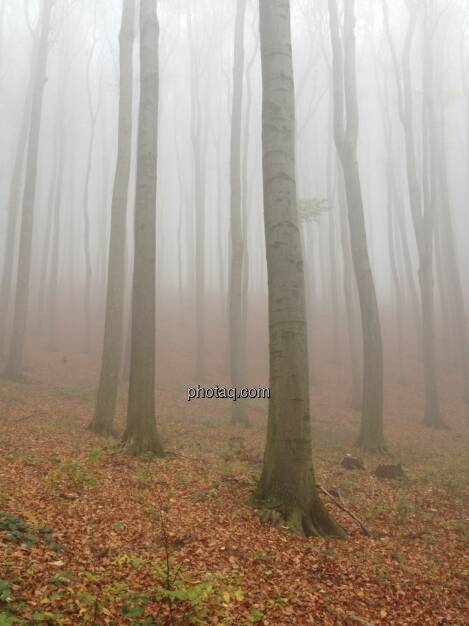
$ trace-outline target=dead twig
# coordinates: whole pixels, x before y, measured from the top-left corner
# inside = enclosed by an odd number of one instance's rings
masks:
[[[364,535],[368,537],[370,536],[370,532],[363,522],[351,511],[344,504],[338,500],[327,490],[321,485],[317,484],[317,488],[324,494],[329,497],[334,504],[343,511],[347,513],[361,528]]]

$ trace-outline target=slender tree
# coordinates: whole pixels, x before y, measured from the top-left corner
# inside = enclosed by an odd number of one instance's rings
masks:
[[[135,211],[135,249],[133,279],[131,350],[129,397],[126,428],[124,438],[133,453],[163,455],[163,450],[155,420],[155,292],[156,270],[156,205],[159,72],[158,58],[159,30],[155,0],[141,0],[140,9],[140,90]]]
[[[202,117],[202,109],[200,99],[200,90],[198,82],[201,72],[200,63],[195,50],[192,8],[188,8],[188,35],[190,46],[190,54],[191,70],[190,74],[191,96],[191,141],[194,169],[194,197],[195,219],[195,312],[196,338],[196,357],[195,376],[197,380],[201,381],[205,379],[205,287],[206,280],[205,262],[205,222],[206,218],[205,201],[206,192],[204,175],[205,157],[205,151],[207,143],[207,128],[203,130]]]
[[[334,100],[334,137],[343,172],[347,201],[352,258],[359,296],[363,342],[363,386],[361,424],[358,444],[363,450],[376,451],[383,450],[385,446],[383,430],[383,357],[381,331],[376,292],[368,250],[360,175],[357,154],[358,129],[359,121],[356,87],[355,46],[355,0],[347,0],[344,4],[344,22],[343,43],[340,35],[338,9],[336,0],[329,0],[330,23],[333,58]]]
[[[86,69],[86,90],[88,107],[90,119],[90,132],[87,155],[83,203],[83,221],[84,225],[83,240],[83,247],[85,262],[85,290],[83,304],[85,328],[84,337],[84,352],[90,352],[92,348],[91,343],[91,294],[92,272],[91,252],[90,243],[90,221],[89,208],[90,184],[92,169],[97,120],[99,111],[99,102],[95,106],[93,102],[91,84],[91,71],[92,63],[97,42],[96,29],[96,14],[95,12],[92,34],[92,41],[88,57]]]
[[[246,5],[246,0],[240,0],[237,4],[235,27],[232,105],[231,142],[230,157],[230,187],[231,191],[230,208],[231,255],[229,317],[230,357],[231,382],[234,387],[241,388],[245,381],[245,364],[243,360],[245,353],[242,343],[245,338],[245,333],[242,326],[243,320],[242,286],[245,257],[245,242],[242,224],[241,155],[241,127],[243,98],[244,36]],[[232,402],[232,424],[247,424],[246,403],[242,401]]]
[[[256,493],[260,500],[276,501],[282,514],[296,532],[308,535],[341,536],[342,532],[329,515],[318,497],[312,464],[311,433],[308,380],[307,335],[305,307],[305,288],[295,176],[295,112],[289,0],[260,0],[260,31],[263,93],[262,116],[264,215],[268,274],[270,391],[267,440],[261,477]]]
[[[404,133],[405,145],[407,181],[412,218],[419,259],[419,277],[422,331],[422,349],[425,399],[424,424],[433,428],[445,428],[441,414],[437,382],[434,328],[434,280],[433,276],[434,204],[430,187],[437,181],[429,181],[428,160],[431,150],[432,160],[436,157],[434,149],[429,143],[428,126],[430,122],[428,118],[431,112],[432,69],[432,49],[430,33],[426,33],[430,42],[424,35],[423,102],[423,166],[422,183],[420,185],[417,170],[417,155],[414,132],[414,106],[411,81],[410,61],[412,45],[416,27],[419,8],[415,5],[409,5],[409,22],[404,43],[402,59],[402,69],[400,69],[389,24],[388,7],[386,0],[382,0],[386,36],[391,54],[398,95],[399,114]]]
[[[40,18],[41,22],[41,28],[35,61],[31,106],[31,114],[29,135],[27,149],[26,166],[21,221],[17,278],[12,335],[6,370],[6,375],[11,378],[21,377],[29,300],[35,200],[36,200],[36,187],[39,144],[43,98],[46,80],[48,53],[48,40],[51,20],[52,2],[43,2]]]
[[[135,8],[135,0],[124,0],[119,40],[120,60],[119,114],[117,159],[114,182],[111,215],[111,227],[107,279],[107,293],[104,337],[100,378],[94,416],[90,428],[96,433],[108,435],[112,432],[117,397],[122,355],[125,278],[125,260],[127,207],[131,162],[132,138],[132,115],[133,55]]]

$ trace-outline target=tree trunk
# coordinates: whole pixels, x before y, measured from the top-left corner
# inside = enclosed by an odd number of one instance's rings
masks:
[[[140,97],[138,135],[135,216],[135,247],[133,281],[130,381],[127,423],[124,439],[133,453],[163,455],[163,450],[155,420],[155,338],[156,222],[157,159],[159,70],[158,50],[159,32],[155,0],[140,0]]]
[[[196,350],[195,378],[200,382],[205,381],[205,185],[203,165],[201,105],[198,87],[198,80],[199,70],[193,38],[192,15],[192,8],[188,9],[188,34],[190,42],[191,74],[191,142],[194,161],[194,193],[195,215],[195,294]]]
[[[12,337],[6,371],[6,375],[11,378],[21,378],[24,346],[27,321],[29,299],[35,198],[36,190],[37,168],[43,97],[46,79],[48,52],[48,39],[51,19],[52,3],[46,2],[42,4],[41,19],[41,32],[37,50],[32,95],[31,118],[27,154],[20,235],[17,280]]]
[[[347,0],[344,6],[344,27],[343,44],[340,39],[338,14],[336,0],[329,0],[330,21],[333,52],[334,98],[334,137],[343,171],[347,201],[352,258],[359,296],[363,342],[363,387],[361,425],[357,443],[363,450],[377,451],[385,449],[383,429],[383,357],[381,331],[376,293],[368,250],[361,185],[357,155],[358,123],[358,110],[356,90],[355,63],[355,30],[354,0]],[[344,115],[347,120],[344,127]]]
[[[231,255],[230,276],[229,326],[230,340],[230,361],[231,385],[239,389],[245,385],[245,364],[244,360],[245,352],[242,345],[245,334],[242,327],[242,291],[243,273],[245,258],[245,243],[242,225],[241,160],[241,129],[243,94],[244,48],[244,28],[246,8],[246,0],[239,0],[237,5],[234,44],[234,58],[230,163],[230,187],[231,191],[230,206]],[[245,401],[240,400],[232,403],[231,423],[247,425],[246,405]]]
[[[48,291],[48,318],[47,322],[48,334],[48,349],[54,351],[58,350],[57,337],[57,297],[58,287],[59,265],[60,221],[63,185],[65,152],[64,145],[65,141],[63,128],[59,130],[60,135],[59,144],[59,158],[55,196],[53,209],[52,240],[50,272]],[[63,124],[63,120],[59,123]]]
[[[352,271],[352,262],[350,246],[350,237],[347,216],[347,209],[342,171],[339,173],[338,196],[340,215],[340,227],[341,243],[343,259],[343,278],[344,292],[347,326],[347,332],[349,347],[352,379],[351,394],[351,407],[357,411],[361,410],[362,404],[362,370],[358,351],[356,298],[353,296],[356,289],[356,281]]]
[[[469,341],[466,320],[466,314],[460,268],[458,262],[458,252],[455,238],[448,182],[448,168],[446,148],[446,131],[444,107],[442,100],[440,106],[440,114],[437,155],[438,159],[439,211],[440,231],[444,256],[448,267],[450,302],[457,340],[456,353],[459,358],[459,363],[462,367],[463,377],[463,390],[464,400],[469,404]]]
[[[19,211],[23,189],[23,179],[26,147],[31,118],[31,95],[33,79],[31,74],[24,106],[21,126],[16,151],[7,206],[8,212],[4,259],[0,292],[0,355],[4,354],[8,325],[12,292],[12,285],[14,277],[14,265]]]
[[[428,180],[428,171],[426,181],[424,176],[420,187],[417,172],[417,162],[413,126],[413,104],[410,65],[411,48],[417,20],[417,7],[411,6],[409,24],[405,39],[402,63],[402,77],[398,64],[389,26],[388,11],[386,0],[382,0],[386,35],[391,52],[398,94],[399,113],[404,132],[406,156],[407,179],[412,217],[419,258],[419,280],[421,299],[422,339],[422,349],[425,397],[424,424],[434,428],[443,428],[444,424],[440,411],[436,372],[435,340],[434,335],[433,254],[434,207]],[[428,125],[429,121],[425,119],[428,114],[429,98],[429,88],[431,93],[432,58],[431,39],[424,53],[423,82],[424,99],[423,132],[423,171],[428,170],[427,161],[429,148]]]
[[[91,128],[87,155],[83,205],[84,236],[83,241],[83,247],[85,262],[85,289],[83,305],[84,317],[84,351],[88,353],[92,350],[91,329],[91,291],[92,271],[90,241],[89,192],[90,194],[90,179],[91,175],[98,109],[93,107],[90,78],[91,65],[96,45],[96,15],[93,29],[92,42],[87,64],[86,77],[86,85],[88,106],[90,118]]]
[[[308,383],[307,335],[305,307],[305,290],[295,178],[295,119],[289,0],[259,0],[263,98],[263,117],[262,121],[264,212],[269,292],[269,347],[271,396],[269,403],[268,429],[262,474],[257,490],[257,497],[268,506],[277,506],[294,531],[308,535],[342,536],[343,532],[334,522],[321,502],[317,492],[311,458],[311,430]]]
[[[101,369],[94,416],[89,428],[95,433],[108,435],[112,433],[118,390],[122,356],[125,277],[127,208],[131,164],[132,138],[133,58],[135,7],[134,0],[124,0],[119,40],[120,60],[119,114],[117,159],[114,182],[111,215],[111,227],[108,263],[105,323]]]

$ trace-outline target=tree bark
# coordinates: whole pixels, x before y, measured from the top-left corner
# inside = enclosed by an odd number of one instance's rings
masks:
[[[264,213],[268,278],[270,388],[267,441],[261,478],[257,490],[257,497],[268,506],[277,506],[294,531],[308,535],[342,536],[343,532],[329,515],[318,496],[311,458],[311,432],[308,381],[307,335],[305,305],[305,289],[295,177],[295,114],[289,0],[259,0],[263,93],[262,118]]]
[[[385,448],[383,429],[383,354],[380,321],[375,287],[368,250],[359,167],[357,157],[358,123],[358,108],[356,91],[355,62],[355,32],[354,0],[347,0],[344,6],[344,27],[343,44],[340,39],[338,13],[336,0],[329,0],[330,25],[333,57],[334,97],[334,137],[343,171],[347,201],[352,258],[359,296],[363,342],[363,387],[361,424],[357,445],[367,451],[379,451]]]
[[[163,450],[155,419],[155,314],[156,264],[156,207],[157,171],[159,68],[158,54],[159,30],[155,0],[140,0],[140,92],[135,211],[135,248],[133,282],[130,379],[127,423],[124,439],[133,453],[138,455],[147,453],[162,456]]]
[[[244,45],[244,30],[246,7],[246,0],[240,0],[237,4],[235,29],[234,46],[232,113],[230,159],[230,222],[231,244],[229,320],[230,350],[230,363],[231,385],[239,389],[245,385],[245,364],[244,360],[245,352],[242,345],[245,335],[242,325],[243,320],[242,309],[242,291],[243,273],[245,258],[245,240],[242,226],[241,157],[241,128],[243,97]],[[246,402],[240,400],[232,403],[231,423],[236,424],[247,425]]]
[[[126,238],[127,209],[131,163],[132,140],[133,56],[135,9],[135,0],[124,0],[123,5],[119,45],[120,84],[119,89],[118,138],[117,158],[112,199],[110,240],[108,262],[105,324],[100,377],[94,415],[90,428],[95,434],[112,435],[121,367],[124,334],[123,329],[125,282]]]

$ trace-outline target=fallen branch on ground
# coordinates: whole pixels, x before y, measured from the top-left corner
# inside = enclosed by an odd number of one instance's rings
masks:
[[[342,503],[338,500],[327,490],[321,485],[317,484],[317,488],[324,494],[330,498],[336,505],[339,508],[345,512],[351,517],[355,520],[362,530],[364,535],[368,537],[370,536],[370,532],[360,519]]]

